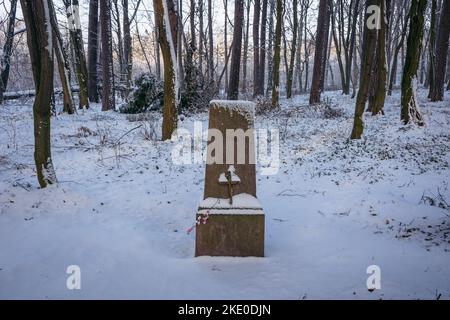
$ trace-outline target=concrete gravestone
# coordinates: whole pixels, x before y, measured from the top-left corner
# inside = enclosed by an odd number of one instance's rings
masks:
[[[217,101],[210,102],[208,140],[205,176],[204,200],[200,203],[197,215],[198,224],[196,230],[196,256],[208,255],[213,256],[264,256],[264,213],[256,195],[256,170],[255,163],[256,155],[254,125],[254,103],[245,101]]]

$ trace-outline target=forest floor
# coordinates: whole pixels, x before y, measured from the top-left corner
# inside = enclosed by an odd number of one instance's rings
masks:
[[[365,115],[366,125],[363,140],[349,142],[355,101],[336,92],[327,92],[323,95],[330,107],[308,108],[306,95],[283,101],[281,110],[256,118],[257,128],[275,128],[280,130],[280,171],[274,176],[257,175],[258,196],[266,214],[265,258],[194,257],[195,232],[186,232],[194,223],[197,206],[203,194],[204,164],[176,165],[170,160],[174,142],[156,141],[160,133],[160,116],[156,114],[139,119],[113,112],[101,112],[97,105],[74,116],[62,115],[52,118],[52,153],[59,184],[42,190],[38,188],[33,157],[33,126],[31,102],[8,102],[0,111],[0,298],[73,299],[83,298],[224,299],[450,299],[450,98],[440,103],[427,103],[425,90],[420,90],[419,98],[426,123],[425,127],[403,126],[399,121],[399,91],[388,97],[384,116]],[[381,289],[369,292],[366,285],[366,268],[377,264],[381,270]],[[78,265],[81,269],[81,290],[67,290],[66,284],[68,265]],[[183,117],[179,125],[191,131],[195,121],[201,121],[207,129],[207,113]]]

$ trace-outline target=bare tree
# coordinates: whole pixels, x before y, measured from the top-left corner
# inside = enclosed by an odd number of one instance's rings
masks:
[[[233,37],[232,52],[230,70],[230,76],[228,92],[227,96],[229,100],[237,100],[239,95],[239,88],[240,66],[241,58],[242,40],[242,36],[244,9],[244,5],[243,7],[244,0],[235,0],[234,15],[234,24]]]
[[[280,73],[279,68],[280,70],[281,50],[281,41],[282,33],[281,31],[282,27],[283,5],[282,0],[276,0],[276,17],[275,38],[274,51],[273,62],[273,66],[272,75],[273,73],[272,82],[272,107],[278,107],[279,103],[279,91],[280,77]]]
[[[100,0],[100,15],[101,35],[102,53],[101,51],[102,74],[102,111],[115,110],[115,100],[114,77],[114,73],[112,57],[112,37],[111,14],[111,0]]]
[[[11,0],[10,5],[8,24],[6,35],[6,39],[0,59],[0,104],[2,104],[3,100],[4,93],[6,90],[8,82],[10,69],[10,60],[12,52],[13,46],[13,42],[15,31],[15,25],[17,5],[17,0]]]
[[[76,73],[80,89],[79,90],[79,109],[89,108],[88,89],[88,76],[86,60],[84,49],[80,19],[79,12],[79,0],[63,0],[66,10],[68,21],[70,34],[70,38],[71,42],[74,52],[74,57],[76,69]]]
[[[167,140],[171,138],[172,134],[177,129],[177,109],[179,101],[179,88],[177,66],[177,54],[176,50],[177,37],[178,19],[173,0],[154,0],[154,6],[156,22],[156,26],[158,27],[159,41],[163,57],[164,65],[164,104],[163,113],[162,136],[162,140]]]
[[[50,18],[53,34],[52,38],[53,42],[54,52],[57,59],[58,70],[63,91],[63,112],[67,112],[69,114],[73,114],[75,110],[73,99],[72,90],[70,80],[70,66],[66,52],[64,48],[63,40],[61,34],[59,30],[56,13],[52,2],[50,8]]]
[[[89,15],[88,38],[88,74],[89,98],[90,102],[99,102],[98,83],[98,74],[97,70],[98,58],[98,33],[99,17],[98,19],[99,5],[98,0],[91,0],[89,8]]]
[[[327,38],[326,34],[328,34],[328,25],[327,21],[330,17],[329,10],[329,0],[320,0],[319,5],[319,10],[317,26],[315,49],[315,53],[313,73],[310,95],[309,103],[312,105],[320,103],[321,89],[320,90],[323,73],[324,69],[322,66],[324,62],[324,55],[326,51],[324,47],[328,46],[327,45]]]
[[[53,5],[51,0],[21,0],[21,6],[27,30],[27,39],[32,66],[33,75],[36,91],[36,95],[33,107],[35,147],[34,155],[36,167],[37,177],[41,188],[45,188],[47,185],[56,183],[57,181],[52,161],[51,152],[50,133],[51,99],[53,88],[53,50],[52,31],[50,17],[50,7]]]
[[[423,120],[419,110],[416,91],[417,81],[417,72],[419,64],[422,47],[422,43],[424,23],[424,16],[427,4],[427,0],[413,0],[411,6],[409,14],[410,18],[409,31],[407,41],[407,47],[401,86],[401,119],[405,124],[412,123],[423,124]]]
[[[287,77],[286,90],[287,98],[291,98],[292,96],[293,77],[294,69],[295,56],[297,44],[298,19],[298,0],[293,0],[293,26],[292,31],[293,31],[291,48],[290,49],[290,60],[288,68]]]
[[[448,49],[449,45],[450,25],[450,1],[446,0],[448,1],[443,1],[439,21],[439,26],[437,36],[435,49],[436,51],[436,66],[438,66],[435,71],[434,76],[434,80],[432,83],[432,87],[430,97],[431,101],[442,101],[444,96],[445,78],[447,58]]]
[[[368,21],[372,15],[367,9],[371,6],[380,6],[379,0],[366,0],[366,13],[364,21],[364,28],[362,50],[360,81],[359,89],[356,97],[354,121],[353,127],[351,135],[351,139],[360,139],[364,128],[363,115],[367,99],[373,65],[374,57],[376,49],[377,32],[376,28],[369,27]]]

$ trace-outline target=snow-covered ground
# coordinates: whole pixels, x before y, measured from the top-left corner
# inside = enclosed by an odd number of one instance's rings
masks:
[[[258,197],[266,213],[266,258],[194,257],[195,232],[186,232],[194,223],[197,206],[203,195],[204,165],[174,165],[171,160],[172,142],[152,141],[152,128],[159,137],[160,120],[128,121],[126,115],[113,112],[101,112],[97,106],[73,116],[59,115],[52,119],[52,153],[59,184],[42,190],[38,188],[33,159],[33,128],[31,103],[8,102],[0,111],[0,298],[74,299],[83,298],[248,299],[399,299],[450,299],[450,293],[450,169],[450,98],[441,103],[428,103],[422,90],[420,96],[422,111],[427,123],[425,127],[403,126],[399,120],[399,92],[388,98],[384,116],[366,116],[364,140],[347,141],[351,131],[354,100],[332,91],[323,95],[333,109],[307,107],[307,95],[283,102],[281,110],[256,118],[258,128],[276,128],[280,130],[281,166],[278,175],[257,177]],[[78,265],[81,269],[81,290],[68,290],[66,285],[68,265]],[[381,270],[381,289],[368,292],[366,268],[377,264]],[[207,113],[184,117],[179,125],[191,130],[195,121],[202,121],[206,130]]]

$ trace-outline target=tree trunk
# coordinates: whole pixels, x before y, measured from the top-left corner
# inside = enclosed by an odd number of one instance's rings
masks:
[[[172,133],[177,129],[177,118],[178,120],[177,110],[179,99],[179,92],[177,67],[176,46],[178,20],[173,0],[163,1],[165,0],[154,0],[154,6],[156,18],[156,24],[158,28],[160,37],[159,41],[163,57],[164,67],[164,102],[163,113],[162,136],[162,140],[167,140],[171,139]]]
[[[320,92],[324,92],[324,86],[326,78],[326,68],[328,61],[328,56],[329,34],[329,29],[331,13],[331,7],[333,3],[333,1],[332,0],[328,0],[327,3],[327,9],[325,21],[325,25],[323,27],[324,32],[323,45],[322,49],[323,51],[321,57],[322,57],[321,68],[322,68],[320,74],[321,74],[320,81]]]
[[[267,97],[270,91],[272,87],[273,73],[273,58],[274,36],[274,20],[275,4],[275,0],[268,0],[270,5],[269,24],[269,32],[267,49],[268,71],[268,78],[267,76],[268,81],[266,93]]]
[[[101,57],[102,63],[102,111],[115,110],[115,102],[114,79],[112,55],[112,40],[111,17],[111,0],[100,0],[101,39],[102,45]]]
[[[243,0],[235,0],[234,17],[234,25],[233,36],[232,53],[230,71],[229,90],[227,96],[228,100],[237,100],[239,95],[239,88],[240,66],[241,55],[242,39],[243,17]]]
[[[73,46],[76,70],[76,73],[80,89],[79,94],[79,109],[89,108],[88,89],[88,76],[86,60],[84,49],[84,45],[82,37],[82,33],[79,14],[79,0],[64,0],[66,11],[67,16],[69,23],[70,38]]]
[[[419,64],[422,47],[422,43],[424,22],[424,16],[427,4],[427,0],[413,0],[411,6],[409,15],[410,17],[410,23],[407,41],[407,47],[402,79],[401,88],[401,120],[406,124],[413,122],[423,126],[423,120],[419,110],[416,91],[417,81],[416,77]]]
[[[328,24],[326,21],[329,16],[328,11],[328,0],[320,0],[319,7],[319,11],[317,25],[317,29],[315,43],[315,52],[313,74],[309,101],[310,105],[319,104],[320,102],[321,91],[320,88],[323,75],[322,73],[324,69],[323,69],[322,65],[324,61],[324,56],[325,50],[324,48],[327,44],[324,42],[326,38],[327,28]]]
[[[208,72],[209,82],[212,83],[214,82],[214,53],[213,32],[213,23],[212,14],[213,16],[212,7],[212,0],[208,0],[208,43],[209,47],[208,52],[209,50],[208,59]],[[242,27],[241,29],[241,34],[242,32]]]
[[[259,32],[260,14],[261,4],[260,0],[255,0],[254,4],[253,23],[253,89],[254,87],[253,96],[257,96],[260,91],[258,85],[259,87],[259,54],[260,50],[259,41]]]
[[[250,0],[247,0],[246,9],[246,16],[245,23],[246,25],[245,30],[245,34],[243,50],[243,63],[242,61],[243,67],[243,72],[242,91],[244,93],[246,93],[247,89],[247,63],[248,59],[249,35],[249,26],[250,4]]]
[[[436,66],[436,60],[435,62],[436,54],[436,28],[437,4],[437,0],[432,0],[431,12],[430,13],[431,17],[429,35],[429,39],[428,50],[429,54],[427,82],[426,84],[429,88],[428,98],[431,97],[434,86],[433,81],[434,83],[434,78]]]
[[[448,49],[449,45],[450,25],[450,1],[446,0],[442,4],[440,17],[439,21],[439,25],[436,44],[436,67],[434,75],[434,79],[431,86],[432,88],[430,96],[431,101],[442,101],[444,97],[445,78],[447,58]]]
[[[130,19],[128,7],[128,0],[122,0],[123,6],[123,22],[124,44],[124,57],[125,79],[125,97],[128,97],[130,90],[132,82],[132,67],[133,63],[132,58],[132,41],[130,27],[131,24]]]
[[[370,77],[373,66],[374,56],[376,49],[377,30],[374,28],[368,28],[368,21],[372,14],[367,13],[367,8],[372,5],[379,5],[379,0],[367,0],[366,5],[366,13],[364,21],[364,26],[362,56],[360,78],[360,83],[357,95],[355,107],[354,123],[351,135],[351,139],[360,139],[364,128],[363,115],[367,98],[368,91],[370,83]]]
[[[290,53],[290,58],[287,75],[286,90],[286,94],[288,99],[292,97],[293,76],[294,70],[295,56],[297,44],[298,14],[298,9],[297,11],[298,4],[298,0],[293,0],[293,35]]]
[[[63,91],[63,112],[67,112],[69,114],[73,114],[75,110],[71,86],[70,79],[70,66],[67,55],[64,49],[64,45],[62,37],[60,33],[55,10],[52,2],[51,4],[49,12],[51,24],[52,25],[53,37],[52,36],[54,50],[57,60],[58,69],[61,83]]]
[[[50,13],[51,0],[21,0],[21,6],[27,30],[27,39],[32,65],[33,76],[36,90],[36,95],[33,107],[34,123],[35,150],[34,155],[38,181],[42,189],[48,185],[56,183],[57,181],[52,161],[51,153],[50,134],[51,98],[53,90],[53,63],[52,56],[53,50],[52,33],[50,17]]]
[[[6,90],[9,77],[10,67],[10,60],[12,52],[13,46],[13,42],[15,29],[15,25],[17,6],[17,0],[11,0],[7,31],[6,34],[6,40],[3,48],[3,52],[0,58],[0,105],[3,101],[3,95]]]
[[[376,68],[377,76],[376,89],[374,98],[374,102],[371,109],[373,115],[384,114],[383,108],[384,106],[386,94],[387,65],[386,64],[386,32],[387,28],[386,23],[386,5],[385,0],[381,0],[380,11],[381,18],[380,25],[380,29],[378,33],[377,50],[377,70]]]
[[[88,83],[89,101],[97,103],[99,102],[98,83],[98,74],[97,70],[98,58],[98,27],[99,23],[98,14],[99,11],[98,0],[91,0],[89,8],[89,16],[88,39]]]
[[[409,13],[405,18],[404,24],[402,28],[402,31],[400,40],[395,49],[393,57],[393,61],[390,74],[389,85],[387,94],[390,96],[392,93],[393,86],[395,82],[397,72],[398,60],[398,56],[400,52],[400,51],[403,47],[404,41],[406,37],[409,18]]]
[[[272,82],[272,107],[274,108],[279,106],[279,93],[280,75],[280,71],[281,49],[282,25],[283,5],[282,0],[276,0],[276,19],[275,36],[275,40],[273,62],[273,68],[272,75],[273,73]]]
[[[264,95],[265,81],[265,74],[266,52],[266,42],[267,18],[268,0],[262,0],[262,6],[261,25],[260,48],[259,61],[259,65],[258,90],[257,95]]]

